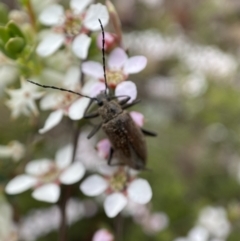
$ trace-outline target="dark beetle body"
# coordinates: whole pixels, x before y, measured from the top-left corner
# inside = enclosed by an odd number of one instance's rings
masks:
[[[119,164],[127,165],[134,169],[144,169],[146,164],[147,152],[146,143],[145,138],[140,128],[135,123],[127,111],[123,110],[120,104],[114,100],[107,100],[107,96],[101,93],[97,97],[98,100],[101,100],[101,105],[98,109],[98,112],[101,117],[103,121],[102,128],[108,137],[112,145],[114,152],[119,160]]]
[[[109,97],[102,91],[96,98],[97,102],[99,106],[97,113],[102,118],[102,122],[100,125],[108,137],[112,145],[111,153],[109,153],[109,158],[108,162],[110,166],[111,164],[112,153],[114,152],[118,158],[119,164],[127,165],[134,169],[144,169],[146,164],[147,154],[146,142],[143,134],[141,128],[137,126],[127,111],[123,109],[135,104],[126,104],[127,100],[129,100],[129,97],[122,101],[117,102]],[[89,137],[93,136],[91,134]],[[95,134],[95,130],[93,133]]]

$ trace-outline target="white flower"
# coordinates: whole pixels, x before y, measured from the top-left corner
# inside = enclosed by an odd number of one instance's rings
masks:
[[[182,87],[184,94],[185,94],[190,97],[196,97],[200,96],[206,92],[208,85],[207,80],[206,82],[205,76],[199,73],[200,74],[194,73],[196,74],[192,74],[186,77],[186,79]]]
[[[11,83],[18,78],[18,69],[14,66],[3,63],[3,65],[1,62],[2,54],[0,51],[0,77],[1,81],[0,82],[0,96],[2,96],[4,92],[6,86]]]
[[[107,9],[105,6],[99,3],[90,5],[92,2],[92,0],[70,0],[70,6],[71,10],[64,12],[64,8],[58,4],[53,4],[48,7],[40,14],[39,19],[40,22],[45,25],[54,27],[53,32],[46,36],[39,44],[36,50],[38,54],[43,57],[46,57],[52,54],[61,47],[64,42],[67,44],[72,42],[72,50],[75,55],[84,60],[87,56],[89,47],[91,42],[91,38],[86,34],[86,30],[93,31],[97,31],[101,29],[99,21],[99,18],[104,26],[108,23],[109,17]]]
[[[146,205],[138,204],[129,201],[125,209],[123,214],[127,216],[131,215],[136,223],[142,226],[143,229],[146,234],[151,235],[156,234],[156,233],[161,231],[167,227],[169,222],[168,216],[165,213],[161,212],[157,212],[151,213],[149,206],[151,205]]]
[[[21,80],[21,88],[16,90],[7,90],[7,93],[10,95],[11,99],[6,102],[6,104],[12,111],[12,117],[15,118],[23,114],[29,116],[32,112],[32,114],[37,115],[38,113],[37,107],[35,101],[36,100],[42,97],[43,93],[44,92],[39,92],[37,91],[38,87],[27,82],[23,80]]]
[[[77,149],[76,150],[76,155],[75,153],[76,160],[80,161],[84,165],[86,169],[93,172],[93,171],[97,171],[99,166],[106,165],[106,160],[102,158],[100,158],[95,148],[96,141],[94,136],[88,140],[87,137],[92,129],[86,129],[88,130],[83,130],[79,136]]]
[[[24,145],[19,142],[14,140],[15,141],[11,141],[7,146],[1,145],[0,146],[0,157],[5,158],[11,158],[16,162],[23,158],[23,157],[25,153],[25,149]]]
[[[107,78],[108,84],[109,87],[114,88],[120,83],[128,79],[129,74],[133,74],[138,73],[144,69],[146,67],[147,61],[146,57],[142,56],[134,56],[129,58],[124,50],[120,48],[115,48],[110,54],[108,59],[106,71]],[[93,61],[87,61],[82,64],[82,70],[84,74],[91,76],[98,79],[102,81],[104,80],[103,69],[102,65],[100,63]]]
[[[53,110],[45,122],[44,127],[39,130],[39,133],[43,134],[51,129],[61,122],[64,115],[68,116],[71,120],[78,120],[82,118],[85,110],[89,102],[89,99],[82,97],[76,95],[71,93],[54,90],[53,92],[49,92],[41,99],[40,104],[40,108],[43,110]],[[63,87],[74,91],[79,93],[80,89],[79,83],[80,77],[80,71],[78,67],[72,67],[67,70],[62,83]],[[84,95],[89,93],[92,87],[93,82],[89,82],[84,85],[84,87],[81,91]]]
[[[17,235],[18,236],[16,227],[12,221],[13,213],[11,206],[4,200],[0,196],[0,240],[3,241],[17,241],[18,239]]]
[[[211,206],[204,208],[201,212],[198,220],[198,224],[206,228],[210,234],[214,237],[219,238],[225,238],[229,235],[231,227],[230,223],[227,219],[227,214],[224,208],[220,207],[209,207]]]
[[[90,176],[83,181],[80,186],[80,190],[87,196],[97,196],[101,194],[105,193],[106,197],[104,204],[104,209],[108,217],[113,218],[124,209],[128,202],[129,201],[134,202],[138,204],[146,204],[151,200],[152,196],[152,191],[150,186],[148,182],[142,178],[138,178],[129,180],[129,178],[125,170],[121,168],[111,168],[107,165],[105,170],[102,168],[101,172],[106,174],[103,176],[96,174]]]
[[[30,162],[26,165],[25,170],[26,174],[19,175],[12,179],[7,185],[5,189],[8,194],[17,194],[25,191],[31,188],[35,189],[31,195],[37,200],[53,203],[57,202],[59,198],[60,194],[60,189],[59,185],[60,183],[68,185],[78,182],[82,178],[85,173],[85,169],[83,165],[79,162],[75,162],[71,164],[72,158],[73,149],[72,145],[67,145],[57,151],[56,156],[54,161],[47,159],[43,159],[35,160]]]
[[[194,241],[208,241],[209,235],[209,233],[207,229],[201,226],[196,226],[190,230],[188,234],[188,239]]]

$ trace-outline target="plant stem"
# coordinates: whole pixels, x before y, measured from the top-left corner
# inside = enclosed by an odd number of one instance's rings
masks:
[[[59,235],[58,240],[61,241],[67,241],[67,228],[66,211],[66,206],[68,198],[67,191],[69,190],[63,190],[66,191],[62,194],[66,194],[62,196],[62,200],[60,200],[59,205],[60,212],[61,216],[61,221],[59,229]]]
[[[34,11],[32,7],[31,0],[28,0],[26,3],[26,7],[28,12],[31,24],[34,30],[36,31],[36,26],[37,28],[36,23],[36,19]]]
[[[116,241],[122,241],[123,239],[122,240],[123,236],[122,238],[123,232],[123,222],[124,220],[120,212],[115,219],[115,233]]]
[[[58,241],[67,241],[67,223],[66,208],[68,200],[71,196],[72,190],[72,186],[64,186],[63,185],[61,198],[58,205],[59,205],[60,212],[61,216],[61,220],[59,228],[58,237]],[[80,130],[79,126],[74,125],[77,124],[73,122],[74,127],[73,130],[73,142],[74,146],[72,158],[72,162],[74,162],[76,150],[77,149],[78,139],[80,131]]]

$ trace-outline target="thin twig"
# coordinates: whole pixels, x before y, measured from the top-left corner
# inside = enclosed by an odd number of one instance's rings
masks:
[[[62,191],[62,195],[58,205],[59,205],[60,212],[61,216],[61,220],[58,235],[58,241],[67,241],[67,224],[66,209],[67,203],[69,199],[71,196],[72,190],[72,186],[63,186]],[[80,131],[80,127],[75,125],[76,123],[73,122],[75,128],[73,128],[73,142],[74,146],[72,158],[72,162],[74,162],[75,156],[76,151],[78,143],[78,139]]]
[[[116,241],[122,241],[123,239],[123,222],[124,220],[120,212],[115,219],[115,233]]]

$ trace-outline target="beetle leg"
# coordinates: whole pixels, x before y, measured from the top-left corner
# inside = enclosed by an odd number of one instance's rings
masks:
[[[114,166],[125,165],[125,163],[116,163],[112,164],[111,161],[113,156],[114,150],[111,146],[109,155],[108,160],[108,165],[110,166]]]
[[[83,117],[84,119],[88,119],[98,117],[99,115],[99,113],[98,112],[94,112],[92,113],[86,113]]]
[[[118,104],[123,105],[127,103],[130,99],[132,97],[128,96],[127,97],[119,101]]]
[[[133,102],[128,104],[122,105],[122,109],[126,109],[134,105],[139,103],[139,102],[142,100],[138,99],[134,101]]]
[[[157,135],[157,133],[143,129],[142,127],[141,129],[142,133],[148,136],[156,137]]]
[[[96,132],[101,128],[102,124],[102,121],[101,123],[94,127],[87,137],[89,140],[95,133],[96,135]]]
[[[85,115],[91,106],[94,101],[95,100],[91,99],[86,108],[84,112],[84,117]]]
[[[111,161],[113,156],[114,150],[111,146],[108,159],[108,162],[107,162],[110,167],[111,165]]]

